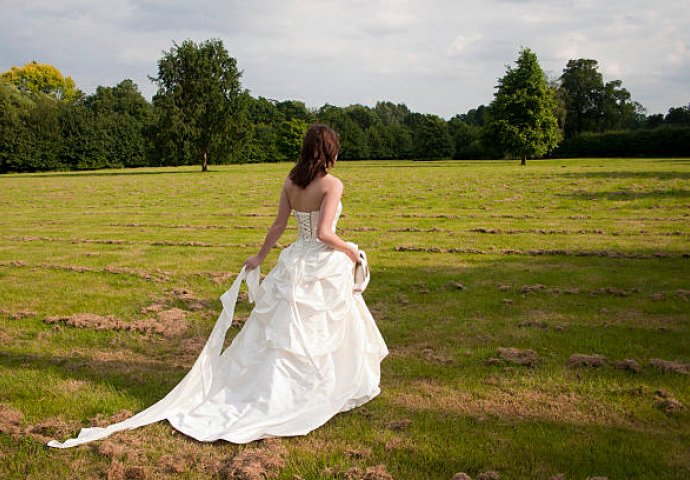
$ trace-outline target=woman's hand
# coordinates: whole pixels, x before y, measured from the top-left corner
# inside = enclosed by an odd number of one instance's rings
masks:
[[[245,261],[244,265],[246,268],[246,270],[251,270],[257,267],[262,263],[263,259],[260,255],[256,255],[251,257],[250,257]]]
[[[352,261],[354,265],[355,264],[360,263],[361,259],[360,258],[359,250],[356,248],[351,248],[346,252],[348,256]]]

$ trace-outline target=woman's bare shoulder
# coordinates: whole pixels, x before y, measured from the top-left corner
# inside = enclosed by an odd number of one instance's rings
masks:
[[[343,185],[342,181],[338,178],[329,173],[322,177],[322,181],[329,187],[327,188],[332,188],[341,190],[343,189]]]

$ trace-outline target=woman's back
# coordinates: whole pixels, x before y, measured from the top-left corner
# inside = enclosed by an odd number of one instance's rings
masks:
[[[291,205],[294,210],[302,212],[310,212],[320,210],[321,204],[326,193],[333,188],[334,184],[340,180],[330,174],[315,177],[304,189],[300,187],[291,181],[289,176],[286,185],[286,192]]]

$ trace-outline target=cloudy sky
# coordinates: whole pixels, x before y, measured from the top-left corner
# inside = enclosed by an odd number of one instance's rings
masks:
[[[650,113],[664,113],[671,107],[690,103],[690,11],[687,0],[642,1],[638,0],[488,0],[471,2],[462,0],[253,0],[0,0],[0,72],[33,60],[52,64],[75,79],[78,87],[90,94],[97,85],[113,85],[128,77],[134,80],[148,99],[155,91],[147,76],[157,73],[157,59],[176,42],[220,38],[243,72],[242,83],[254,95],[280,100],[298,99],[315,108],[327,103],[343,106],[355,103],[370,105],[381,99],[404,104],[415,111],[449,117],[492,100],[496,81],[515,60],[522,45],[536,51],[543,69],[552,77],[558,76],[570,58],[595,58],[606,80],[621,79],[623,84]]]

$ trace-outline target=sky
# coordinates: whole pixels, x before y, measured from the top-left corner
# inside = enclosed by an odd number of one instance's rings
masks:
[[[164,52],[188,38],[196,42],[218,37],[243,72],[241,82],[253,95],[278,100],[298,100],[315,109],[327,103],[342,106],[357,104],[373,106],[378,100],[406,104],[412,111],[436,114],[446,119],[492,101],[497,81],[516,60],[522,46],[534,51],[548,77],[558,78],[569,59],[590,58],[597,60],[605,81],[620,79],[635,99],[652,114],[690,103],[690,10],[687,0],[596,0],[490,0],[469,2],[462,0],[263,0],[106,0],[0,0],[0,72],[33,61],[52,64],[75,80],[77,87],[89,94],[99,85],[112,86],[127,78],[134,80],[148,99],[155,93],[155,85],[148,78],[157,74],[157,63]]]

